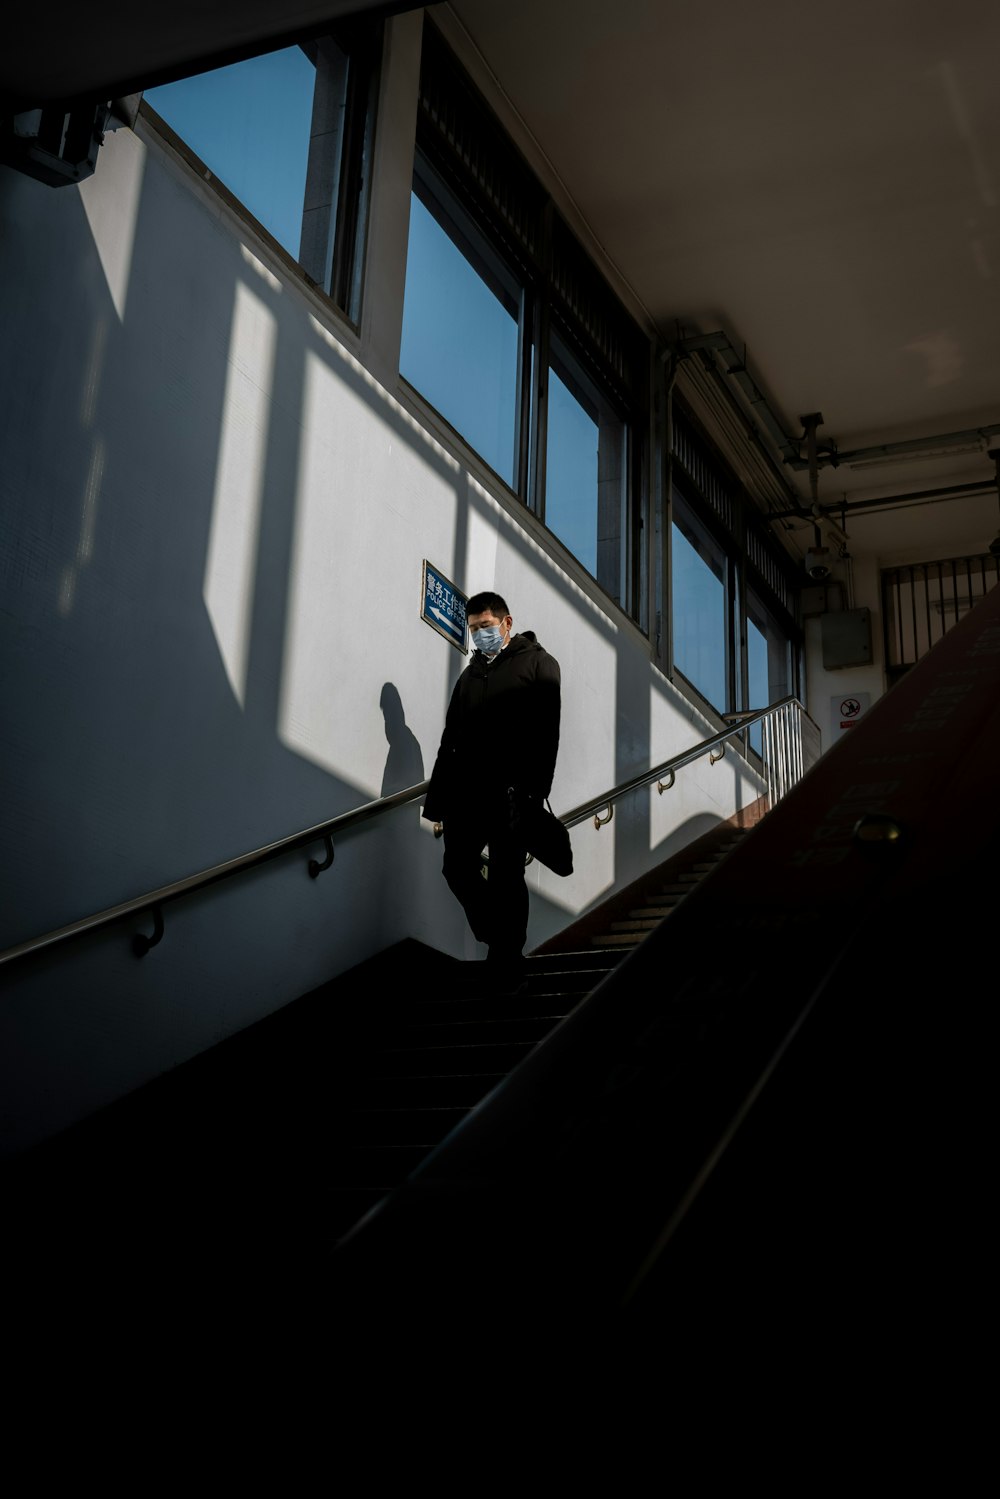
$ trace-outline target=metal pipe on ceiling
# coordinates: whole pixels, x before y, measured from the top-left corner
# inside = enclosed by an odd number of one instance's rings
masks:
[[[715,354],[721,357],[725,371],[743,391],[753,411],[773,438],[786,465],[794,470],[801,471],[810,468],[810,456],[803,456],[802,446],[808,439],[808,431],[799,439],[789,437],[748,371],[745,354],[740,354],[725,331],[718,331],[681,338],[673,345],[680,357],[698,352],[709,368],[715,368],[711,356]],[[811,459],[815,466],[824,467],[914,456],[939,448],[947,449],[967,444],[987,444],[1000,433],[1000,422],[975,428],[842,452],[833,443],[817,444]],[[801,516],[802,511],[794,510],[790,514]]]
[[[857,510],[887,507],[897,503],[925,501],[942,501],[963,496],[970,497],[999,490],[997,480],[984,481],[886,496],[880,498],[837,503],[829,506],[829,514],[822,507],[824,520],[831,520],[833,515]],[[768,518],[773,520],[790,519],[803,519],[802,511],[794,509],[778,512],[770,512]]]

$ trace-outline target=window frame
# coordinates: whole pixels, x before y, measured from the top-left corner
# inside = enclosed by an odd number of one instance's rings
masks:
[[[434,214],[426,196],[456,203],[523,286],[515,397],[515,458],[512,484],[498,475],[514,495],[545,526],[550,368],[554,341],[564,346],[624,425],[624,515],[615,587],[611,589],[579,558],[575,559],[598,588],[648,635],[649,629],[647,541],[648,523],[649,340],[627,312],[582,245],[561,218],[551,198],[522,157],[429,18],[425,17],[413,189]],[[572,550],[551,530],[554,540],[574,557]]]
[[[766,520],[679,395],[671,391],[668,427],[670,434],[667,533],[672,532],[677,498],[726,556],[726,701],[723,707],[709,702],[679,666],[671,571],[665,573],[663,591],[670,614],[667,674],[673,681],[678,675],[718,717],[770,705],[750,701],[748,621],[753,607],[765,612],[779,632],[788,652],[788,691],[801,698],[804,667],[804,636],[797,614],[798,580],[794,562],[767,532]],[[666,568],[672,567],[670,548],[666,549]],[[741,736],[745,748],[750,748],[746,734]]]

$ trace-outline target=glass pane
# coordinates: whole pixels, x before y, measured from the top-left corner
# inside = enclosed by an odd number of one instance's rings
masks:
[[[626,533],[626,478],[627,426],[575,360],[553,338],[548,387],[544,517],[546,526],[560,539],[616,602],[622,603],[625,558],[623,540]]]
[[[726,608],[723,555],[709,541],[675,522],[672,531],[672,571],[673,649],[675,665],[707,700],[720,712],[726,711]]]
[[[590,411],[573,396],[552,367],[550,371],[548,392],[545,507],[545,523],[593,576],[597,570],[597,524],[598,426]]]
[[[300,48],[293,47],[145,91],[144,98],[222,182],[291,255],[299,257],[315,75],[315,66]]]
[[[768,656],[766,636],[759,630],[753,620],[748,615],[747,630],[749,693],[748,708],[766,707],[771,700],[768,693]],[[762,753],[762,725],[758,722],[750,729],[750,741],[752,746],[758,753]]]
[[[400,365],[400,372],[512,488],[515,482],[515,453],[519,299],[512,284],[507,285],[469,224],[459,231],[449,217],[450,234],[414,192],[411,199]]]
[[[761,708],[778,701],[791,693],[790,673],[791,661],[790,643],[768,610],[752,594],[748,600],[747,619],[747,631],[749,698],[746,708]],[[753,747],[760,754],[762,743],[762,727],[759,723],[751,729],[750,740]]]

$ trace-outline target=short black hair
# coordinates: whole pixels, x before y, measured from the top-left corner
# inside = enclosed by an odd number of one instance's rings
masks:
[[[466,616],[489,612],[499,619],[506,617],[511,613],[505,600],[499,594],[489,591],[484,591],[474,595],[468,599],[466,606]]]

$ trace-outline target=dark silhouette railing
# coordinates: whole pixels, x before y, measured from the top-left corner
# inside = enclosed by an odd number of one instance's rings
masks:
[[[142,957],[162,940],[164,932],[163,908],[169,903],[313,844],[324,844],[325,859],[309,858],[308,870],[313,879],[334,863],[334,838],[379,815],[422,798],[430,785],[426,780],[231,859],[0,951],[0,966],[110,926],[125,919],[149,914],[155,926],[152,935],[136,933],[131,940],[135,954]],[[677,770],[708,754],[716,760],[726,743],[762,720],[772,725],[772,732],[764,738],[774,745],[773,755],[764,759],[769,798],[775,799],[800,776],[811,751],[802,736],[803,724],[813,724],[797,699],[790,697],[768,708],[735,715],[737,721],[686,750],[566,813],[561,820],[569,827],[593,817],[598,828],[611,819],[614,804],[632,791],[656,781],[661,792],[670,788]],[[604,810],[609,814],[603,818],[594,815]]]

